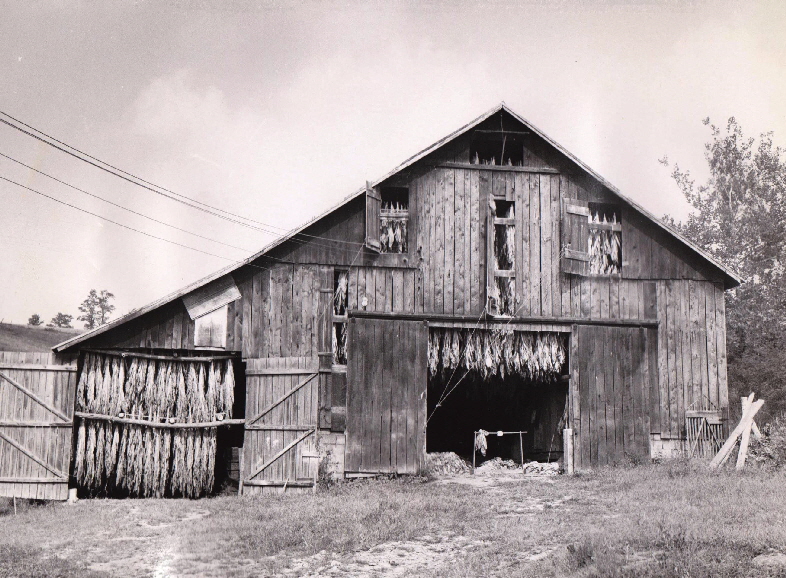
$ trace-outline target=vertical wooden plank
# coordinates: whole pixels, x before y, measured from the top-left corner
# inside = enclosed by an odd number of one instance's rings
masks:
[[[709,399],[711,407],[719,409],[718,365],[717,360],[717,341],[716,334],[717,330],[716,321],[715,286],[708,282],[703,284],[705,297],[706,325],[706,335]]]
[[[600,301],[600,279],[593,277],[588,279],[590,287],[590,319],[600,319],[601,306]]]
[[[627,328],[621,331],[619,363],[616,365],[622,365],[623,408],[624,426],[624,448],[626,453],[636,454],[635,450],[638,439],[643,433],[642,410],[643,412],[642,384],[636,381],[635,369],[641,361],[636,359],[637,353],[637,342],[634,334],[637,330]]]
[[[725,305],[725,293],[722,285],[718,284],[714,286],[715,302],[715,334],[718,380],[718,391],[719,407],[724,412],[724,416],[728,419],[729,398],[728,394],[727,371],[726,330]]]
[[[393,310],[393,294],[394,290],[393,269],[385,269],[384,272],[385,285],[384,294],[385,306],[384,311],[390,314]]]
[[[677,424],[679,428],[679,435],[682,439],[685,435],[685,410],[689,408],[692,401],[693,384],[691,342],[690,337],[690,316],[689,281],[681,281],[678,285],[679,289],[678,312],[677,323],[679,339],[679,345],[682,356],[682,395],[678,409]]]
[[[554,317],[559,317],[562,312],[562,298],[565,291],[562,280],[565,276],[561,273],[560,260],[560,175],[551,174],[550,177],[550,211],[552,256],[548,263],[548,271],[551,276],[552,296],[552,307],[551,312]]]
[[[530,254],[529,243],[529,184],[526,173],[515,173],[515,212],[516,258],[515,269],[516,275],[517,299],[518,316],[528,316],[531,306],[530,302],[529,259]]]
[[[375,290],[376,290],[375,305],[375,311],[385,311],[386,303],[387,286],[386,275],[386,270],[381,268],[374,268],[373,270]]]
[[[426,251],[423,271],[424,277],[424,311],[431,313],[436,312],[434,298],[434,287],[435,283],[434,278],[435,273],[434,266],[436,243],[436,216],[435,212],[436,192],[436,176],[434,171],[429,171],[425,177],[421,179],[421,183],[425,196],[424,200],[425,218],[427,221],[423,226],[425,235],[427,238]]]
[[[599,292],[599,318],[604,319],[609,319],[610,315],[610,279],[606,278],[598,278],[596,282]]]
[[[392,296],[392,312],[401,312],[405,311],[405,307],[404,303],[406,299],[404,285],[404,270],[400,269],[391,270],[393,283]]]
[[[470,241],[471,245],[470,266],[470,303],[472,315],[478,315],[483,307],[482,300],[481,291],[483,264],[481,244],[482,234],[481,225],[480,194],[479,175],[480,171],[471,169],[470,174]],[[485,290],[482,294],[485,295]]]
[[[584,440],[581,427],[581,419],[583,407],[581,403],[580,378],[580,346],[577,325],[572,325],[569,337],[570,351],[569,355],[570,375],[569,389],[570,427],[573,433],[573,455],[574,466],[583,467],[582,451],[583,451]]]
[[[647,360],[648,386],[645,390],[644,401],[645,414],[644,423],[644,439],[638,440],[643,456],[651,457],[650,433],[657,433],[660,429],[658,421],[660,409],[663,405],[660,398],[660,393],[658,371],[658,330],[654,328],[650,328],[641,331],[645,344],[645,353]]]
[[[620,285],[621,281],[619,277],[611,277],[609,280],[610,297],[609,302],[609,318],[614,319],[620,319]]]
[[[413,366],[413,382],[416,386],[413,393],[414,397],[412,405],[417,407],[415,462],[415,468],[414,473],[421,473],[425,465],[426,448],[427,400],[427,357],[428,327],[426,323],[414,322],[411,326],[413,339],[411,339],[415,349],[415,362]]]
[[[398,322],[391,320],[385,320],[380,322],[383,338],[383,348],[378,351],[381,358],[381,380],[375,385],[378,391],[379,407],[378,413],[380,420],[380,441],[379,472],[392,472],[395,461],[395,449],[393,437],[393,429],[395,425],[392,418],[392,395],[393,385],[397,377],[394,371],[394,365],[399,344],[395,329]]]
[[[262,320],[262,278],[264,272],[257,270],[254,274],[251,280],[252,284],[251,304],[249,324],[251,325],[249,352],[251,357],[261,357],[261,349],[263,325]]]
[[[452,312],[458,315],[463,315],[465,311],[464,307],[466,278],[465,255],[464,247],[465,243],[465,230],[464,226],[466,207],[465,208],[464,173],[463,169],[455,169],[454,174],[454,216],[454,231],[453,235],[454,245],[454,253],[453,306]]]
[[[464,177],[462,206],[463,208],[463,227],[462,231],[463,239],[462,243],[463,249],[463,279],[462,283],[464,300],[463,305],[463,310],[464,314],[471,314],[471,293],[470,289],[471,273],[471,266],[472,240],[470,236],[472,218],[471,213],[471,178],[470,171],[464,170],[462,173]]]
[[[605,328],[598,328],[597,334],[597,345],[593,362],[595,373],[596,401],[596,427],[598,439],[597,446],[598,457],[597,458],[597,465],[603,465],[608,464],[609,453],[607,443],[607,437],[608,423],[607,418],[606,375],[605,368],[608,351],[607,337]]]
[[[701,395],[703,395],[701,378],[701,359],[699,351],[700,347],[699,324],[698,289],[697,282],[693,281],[688,281],[688,293],[689,315],[686,320],[689,324],[687,329],[690,340],[690,354],[691,372],[690,395],[686,402],[686,409],[701,409],[703,400]]]
[[[541,213],[540,200],[541,196],[540,191],[540,177],[534,174],[529,176],[530,224],[530,258],[529,273],[528,277],[530,281],[530,313],[534,316],[542,316],[541,295],[541,237],[540,224]]]
[[[549,175],[540,175],[540,214],[541,260],[540,264],[542,313],[547,316],[553,312],[553,300],[554,290],[552,286],[552,277],[551,273],[553,244],[551,213],[551,180]]]
[[[434,279],[434,311],[437,313],[444,313],[445,309],[444,305],[445,275],[445,201],[447,196],[446,169],[435,169],[437,181],[436,185],[435,208],[435,237],[434,252],[432,256]]]
[[[669,423],[670,419],[669,381],[668,314],[666,286],[669,281],[657,281],[657,315],[659,323],[657,330],[657,381],[659,389],[659,398],[660,402],[656,412],[651,415],[651,433],[664,433],[670,431]]]
[[[416,270],[407,270],[402,273],[403,279],[403,291],[404,295],[403,304],[403,311],[410,313],[416,313],[416,297],[415,293],[416,281]]]

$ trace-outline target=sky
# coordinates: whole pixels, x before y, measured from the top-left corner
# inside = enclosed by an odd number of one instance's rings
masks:
[[[60,311],[74,316],[90,289],[106,289],[115,294],[115,318],[257,251],[279,234],[310,219],[427,146],[503,101],[652,213],[684,219],[689,209],[659,158],[667,157],[702,180],[706,177],[703,146],[710,136],[705,117],[722,126],[733,115],[750,136],[773,130],[775,144],[786,145],[786,3],[642,1],[466,2],[191,2],[3,2],[0,24],[0,110],[101,160],[176,193],[264,223],[266,232],[248,229],[189,208],[108,174],[0,124],[0,152],[83,190],[221,244],[164,226],[107,204],[0,156],[0,176],[113,221],[190,248],[158,240],[72,208],[0,179],[0,321],[23,323],[35,312],[47,321]]]

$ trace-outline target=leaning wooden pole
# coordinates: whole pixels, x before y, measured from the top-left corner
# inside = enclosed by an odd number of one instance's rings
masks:
[[[715,469],[719,467],[727,461],[738,439],[742,435],[744,447],[740,447],[736,468],[741,470],[744,465],[747,453],[747,449],[754,417],[764,404],[764,400],[753,401],[754,394],[752,394],[746,399],[748,400],[741,419],[739,423],[716,455],[710,463],[710,468]]]

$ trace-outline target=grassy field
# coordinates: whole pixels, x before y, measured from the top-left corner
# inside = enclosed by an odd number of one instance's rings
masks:
[[[0,351],[48,352],[54,346],[80,333],[78,329],[71,330],[4,323],[0,323]]]
[[[786,551],[786,475],[761,471],[708,473],[695,464],[672,462],[667,464],[604,470],[574,477],[439,480],[426,483],[405,479],[340,484],[319,493],[268,497],[223,497],[201,500],[84,500],[74,504],[24,505],[15,517],[9,504],[0,510],[0,576],[423,576],[427,577],[516,576],[642,576],[693,577],[786,575],[786,567],[759,566],[752,562],[757,555]]]

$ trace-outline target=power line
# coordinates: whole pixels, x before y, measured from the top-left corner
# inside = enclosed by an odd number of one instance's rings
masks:
[[[142,231],[100,215],[61,200],[2,176],[0,176],[1,179],[15,185],[56,202],[74,209],[96,217],[121,227],[144,235],[156,239],[163,241],[194,251],[210,256],[226,260],[235,261],[232,259],[218,255],[180,243]]]
[[[281,233],[267,230],[263,227],[278,229],[286,233],[287,229],[263,223],[250,218],[230,212],[175,192],[145,180],[82,151],[12,116],[2,110],[0,113],[17,123],[30,129],[47,138],[45,139],[22,128],[0,117],[0,122],[69,155],[126,181],[174,201],[223,219],[249,228],[280,237]],[[329,239],[300,232],[293,235],[326,240],[336,243],[356,245],[363,245],[364,243],[343,240]],[[236,219],[242,219],[261,226],[255,226]],[[71,150],[63,148],[53,143],[58,143]]]
[[[168,223],[126,207],[100,196],[82,189],[51,175],[37,169],[1,152],[1,156],[24,167],[89,196],[136,215],[179,231],[219,244],[235,249],[252,253],[253,251],[201,235]]]

